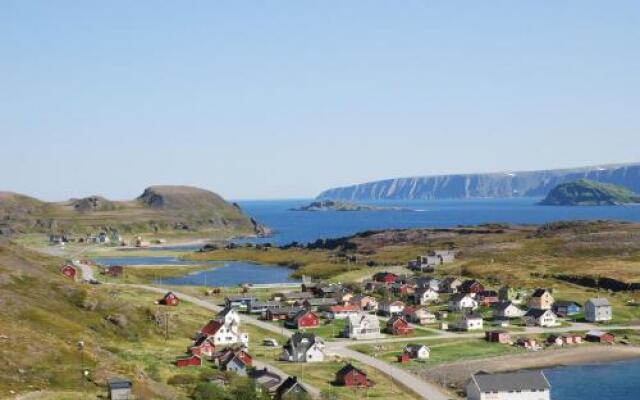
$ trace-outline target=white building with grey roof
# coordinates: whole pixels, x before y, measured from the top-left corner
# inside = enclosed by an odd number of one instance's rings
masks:
[[[466,389],[467,395],[466,400],[550,400],[550,384],[542,371],[523,371],[491,374],[485,373],[477,373],[472,376],[468,383]]]
[[[590,298],[585,304],[584,310],[585,314],[585,319],[590,322],[610,321],[612,318],[612,308],[609,302],[606,298]]]

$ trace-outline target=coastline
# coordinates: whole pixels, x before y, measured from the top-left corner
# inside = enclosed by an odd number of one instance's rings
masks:
[[[470,375],[479,371],[494,372],[505,372],[529,369],[544,369],[575,365],[597,364],[636,359],[640,359],[640,346],[632,346],[616,345],[610,346],[585,344],[579,346],[516,354],[468,361],[458,361],[441,365],[418,372],[421,377],[431,382],[446,386],[453,386],[457,388],[462,388]]]

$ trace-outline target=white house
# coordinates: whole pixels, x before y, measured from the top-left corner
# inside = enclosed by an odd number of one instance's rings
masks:
[[[281,361],[298,362],[322,362],[324,359],[324,349],[325,345],[323,340],[319,337],[312,333],[298,332],[291,336],[291,337],[283,347],[283,351],[280,357]]]
[[[397,315],[402,313],[405,307],[404,303],[400,301],[385,301],[380,301],[378,308],[378,312],[384,315],[390,316]]]
[[[535,371],[523,371],[491,374],[483,373],[477,373],[472,375],[466,387],[467,400],[550,400],[550,384],[541,370]]]
[[[467,294],[461,293],[457,293],[452,295],[448,303],[448,310],[452,312],[457,312],[465,310],[476,310],[478,307],[478,302],[474,298]]]
[[[408,344],[403,349],[404,353],[408,354],[410,358],[414,359],[423,360],[430,358],[430,349],[426,345],[418,344]]]
[[[211,321],[201,329],[199,335],[205,335],[215,345],[237,344],[241,344],[245,347],[248,347],[249,341],[248,333],[244,333],[240,332],[240,317],[236,310],[230,308],[226,308],[220,312],[216,318]]]
[[[474,330],[479,330],[483,328],[483,319],[481,315],[476,313],[472,313],[470,314],[466,314],[458,321],[457,326],[459,330],[469,331]]]
[[[408,318],[411,322],[423,325],[436,322],[436,315],[425,308],[415,308],[408,316]]]
[[[360,312],[359,314],[350,316],[347,319],[344,331],[344,336],[349,338],[358,339],[363,339],[378,338],[382,336],[380,333],[380,322],[377,316]]]
[[[609,302],[606,298],[591,298],[586,302],[584,307],[585,315],[585,319],[590,322],[610,321],[612,318],[612,308]]]
[[[493,316],[496,318],[519,318],[524,316],[525,311],[521,309],[508,300],[504,302],[499,302],[493,305]]]
[[[542,327],[552,327],[558,325],[557,318],[554,312],[550,310],[536,309],[529,309],[524,316],[525,323],[528,325],[536,325]]]
[[[413,297],[415,304],[422,305],[437,301],[439,300],[439,293],[431,287],[426,287],[428,288],[423,288],[417,289],[413,295]]]

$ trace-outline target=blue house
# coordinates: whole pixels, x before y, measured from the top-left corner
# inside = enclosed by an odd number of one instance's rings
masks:
[[[557,316],[562,317],[572,316],[578,314],[582,311],[582,307],[578,303],[570,301],[557,301],[553,303],[552,309]]]

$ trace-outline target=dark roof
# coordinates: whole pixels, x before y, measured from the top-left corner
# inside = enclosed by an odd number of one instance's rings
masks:
[[[524,371],[505,373],[497,373],[493,374],[479,373],[472,375],[472,379],[480,390],[482,392],[516,391],[519,390],[550,390],[550,384],[541,370],[536,371]]]
[[[549,292],[549,290],[542,288],[536,288],[531,297],[539,297],[543,296],[546,292]]]
[[[573,301],[555,301],[553,305],[555,307],[569,307],[573,305],[580,306],[581,305]]]
[[[111,389],[127,389],[132,387],[132,382],[123,378],[119,378],[115,377],[117,378],[110,378],[107,380],[107,384],[110,390]]]
[[[496,310],[502,311],[506,310],[509,306],[513,305],[513,303],[509,301],[503,301],[495,303],[494,302],[493,308]]]
[[[454,302],[458,302],[469,295],[465,293],[455,293],[450,297],[450,301]]]
[[[297,382],[297,377],[293,376],[289,376],[277,389],[275,399],[281,399],[283,395],[287,394],[290,391],[297,386],[300,392],[307,392],[305,388]]]
[[[357,368],[350,363],[346,365],[338,371],[337,370],[336,375],[342,376],[354,371],[358,373],[366,376],[365,372]]]
[[[322,341],[316,335],[312,333],[302,332],[295,332],[289,339],[283,347],[291,353],[289,354],[303,354],[317,342]]]
[[[539,318],[545,314],[548,310],[532,308],[533,309],[529,309],[526,313],[525,316],[530,317]]]

